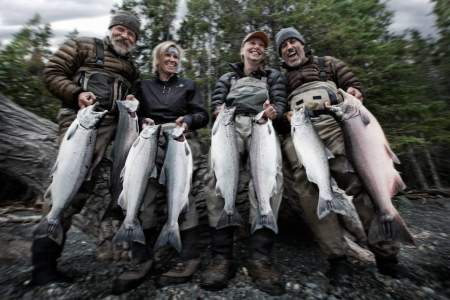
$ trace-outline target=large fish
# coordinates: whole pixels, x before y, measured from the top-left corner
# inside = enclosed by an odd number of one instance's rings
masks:
[[[394,162],[399,164],[399,160],[390,148],[383,131],[377,120],[359,100],[342,90],[338,90],[344,98],[343,102],[330,108],[341,121],[343,128],[346,146],[346,150],[352,162],[374,203],[377,208],[377,215],[373,220],[370,227],[368,238],[370,243],[375,243],[381,241],[397,241],[412,244],[414,244],[414,240],[405,223],[392,203],[391,198],[399,191],[404,189],[405,185],[398,172],[394,167]]]
[[[118,125],[116,131],[112,155],[113,157],[113,163],[111,179],[111,192],[113,201],[117,203],[122,188],[122,184],[120,176],[126,160],[129,150],[139,135],[139,130],[138,119],[136,113],[139,103],[136,99],[132,100],[116,101],[119,113]]]
[[[159,236],[155,244],[155,249],[168,245],[173,246],[179,252],[181,252],[182,246],[180,235],[178,220],[180,214],[183,210],[188,208],[189,196],[193,170],[193,159],[190,147],[186,139],[183,134],[184,128],[178,127],[169,132],[165,132],[166,138],[168,142],[165,158],[160,178],[160,183],[166,185],[168,208],[168,219],[166,223],[163,227]]]
[[[222,197],[225,201],[223,211],[215,228],[219,229],[231,226],[237,226],[241,224],[241,218],[238,212],[235,208],[235,201],[238,189],[239,173],[239,155],[234,120],[235,107],[225,108],[219,113],[212,129],[211,146],[211,164],[214,171],[216,182],[215,190],[217,195]]]
[[[309,112],[304,106],[294,111],[293,117],[291,123],[291,134],[295,150],[298,157],[305,169],[309,181],[317,185],[319,192],[319,196],[317,208],[317,214],[320,220],[332,212],[344,215],[348,214],[348,201],[344,197],[348,197],[341,189],[332,189],[332,184],[335,184],[331,177],[328,159],[333,158],[333,154],[325,147],[314,127],[309,117]]]
[[[52,170],[52,181],[44,197],[50,196],[52,206],[50,212],[41,221],[36,228],[34,232],[35,237],[49,237],[57,243],[62,244],[64,234],[60,219],[64,210],[75,196],[86,177],[92,163],[96,139],[97,129],[97,124],[108,111],[103,111],[99,112],[95,111],[96,104],[78,110],[77,116],[68,129],[60,146],[56,162]]]
[[[255,117],[253,122],[249,156],[250,156],[250,166],[252,179],[258,203],[257,215],[252,226],[252,233],[257,230],[264,227],[270,229],[278,234],[278,226],[271,207],[271,199],[279,193],[277,182],[278,183],[283,180],[281,173],[282,163],[281,151],[277,135],[274,129],[271,121],[262,117],[263,111]]]
[[[155,161],[158,148],[158,139],[161,125],[155,125],[145,124],[142,131],[133,144],[128,154],[122,173],[121,177],[123,181],[123,189],[118,199],[118,203],[126,212],[125,218],[121,226],[113,239],[114,243],[118,243],[124,241],[133,241],[145,244],[145,237],[142,228],[138,219],[138,215],[149,177],[157,178],[157,171]]]

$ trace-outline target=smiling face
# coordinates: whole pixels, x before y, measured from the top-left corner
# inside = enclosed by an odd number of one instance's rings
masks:
[[[116,25],[111,28],[110,35],[111,44],[116,52],[121,55],[125,55],[134,49],[136,42],[136,34],[131,30],[124,26],[120,25]]]
[[[244,61],[244,62],[261,63],[264,61],[265,57],[265,44],[260,38],[254,37],[255,38],[251,38],[245,42],[241,49],[241,56],[243,57]]]
[[[305,57],[304,45],[298,40],[294,38],[290,38],[286,40],[281,44],[281,56],[283,60],[288,66],[293,67],[299,66],[302,62]]]
[[[180,59],[178,54],[174,51],[167,51],[163,53],[162,52],[162,56],[160,60],[159,67],[159,71],[160,73],[164,73],[169,76],[177,73],[179,63]]]

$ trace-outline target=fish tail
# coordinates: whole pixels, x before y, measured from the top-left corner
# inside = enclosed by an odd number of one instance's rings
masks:
[[[344,191],[332,191],[332,199],[326,199],[320,196],[319,197],[317,212],[319,219],[322,219],[327,216],[330,212],[334,212],[341,215],[350,215],[349,209],[350,210],[348,203],[347,196]]]
[[[233,226],[240,226],[242,220],[240,215],[236,209],[235,209],[233,213],[227,213],[224,208],[215,229],[222,229],[226,227]]]
[[[180,253],[182,249],[182,245],[178,223],[175,223],[177,224],[171,227],[169,224],[164,225],[164,226],[155,244],[154,248],[157,249],[167,245],[171,245],[174,248]]]
[[[60,221],[56,219],[50,220],[49,220],[47,216],[43,218],[42,219],[35,229],[33,233],[35,239],[48,237],[49,238],[56,242],[58,245],[62,245],[64,237],[64,230]]]
[[[412,235],[409,231],[404,221],[398,213],[393,216],[393,217],[385,215],[375,217],[370,226],[368,239],[370,244],[373,244],[382,241],[394,241],[401,242],[407,244],[415,245],[414,239]]]
[[[131,225],[129,225],[124,222],[123,222],[113,239],[113,243],[118,244],[122,242],[137,242],[143,244],[145,244],[145,238],[143,230],[141,225],[137,222]]]
[[[269,214],[265,215],[261,215],[259,211],[252,226],[251,232],[253,233],[257,230],[265,227],[266,228],[270,229],[275,232],[274,233],[278,234],[278,226],[272,211],[270,211]]]

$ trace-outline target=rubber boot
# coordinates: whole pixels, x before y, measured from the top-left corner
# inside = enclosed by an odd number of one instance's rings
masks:
[[[193,275],[197,270],[199,266],[200,262],[200,254],[198,248],[198,240],[199,232],[198,227],[194,227],[181,232],[182,246],[182,251],[179,258],[174,263],[168,272],[163,273],[157,281],[158,286],[165,286],[173,284],[179,284],[184,283],[190,281]]]
[[[55,241],[47,237],[46,237],[33,240],[31,249],[32,253],[32,263],[33,267],[31,285],[44,285],[49,283],[58,282],[71,282],[71,279],[57,270],[57,260],[60,256],[62,252],[65,239],[65,237],[62,245],[58,245]]]
[[[340,257],[328,258],[329,268],[326,274],[327,278],[328,278],[331,285],[336,286],[341,286],[345,284],[348,284],[352,274],[352,270],[349,262],[346,256],[338,256]]]
[[[233,237],[235,228],[231,227],[216,230],[215,228],[210,228],[211,236],[211,247],[212,257],[205,271],[202,273],[200,285],[203,289],[216,291],[227,287],[229,281],[235,274],[235,269],[232,262],[233,256]]]
[[[156,227],[149,229],[145,229],[144,233],[146,240],[146,244],[144,245],[140,243],[132,242],[131,244],[132,258],[134,262],[140,264],[138,271],[129,271],[125,272],[118,277],[113,280],[113,284],[112,293],[117,295],[131,290],[135,288],[140,285],[151,271],[153,267],[154,263],[152,258],[153,256],[152,247],[156,239],[157,235]]]
[[[247,262],[248,271],[257,288],[271,295],[281,295],[285,293],[285,289],[281,279],[280,273],[274,269],[270,258],[274,242],[275,234],[272,230],[265,228],[255,231],[250,238],[250,256]]]

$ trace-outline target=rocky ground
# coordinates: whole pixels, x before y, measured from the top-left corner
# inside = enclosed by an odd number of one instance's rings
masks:
[[[199,288],[199,274],[196,275],[191,283],[162,288],[156,288],[152,277],[136,289],[120,296],[111,295],[112,278],[130,267],[127,263],[96,262],[95,257],[95,240],[75,228],[71,229],[60,264],[61,270],[75,278],[73,284],[52,284],[44,287],[34,288],[28,286],[31,270],[29,251],[33,222],[33,212],[25,209],[14,212],[3,209],[0,213],[0,299],[178,299],[360,299],[450,299],[450,199],[437,195],[414,194],[410,193],[400,197],[396,203],[414,235],[417,243],[417,247],[403,247],[399,258],[410,273],[409,278],[399,280],[390,278],[377,273],[373,263],[354,261],[352,278],[342,286],[336,287],[330,286],[324,274],[328,265],[321,259],[318,248],[315,243],[291,233],[280,236],[274,252],[274,259],[286,283],[287,293],[280,297],[273,297],[254,288],[244,266],[245,250],[245,240],[237,243],[236,254],[240,267],[237,276],[231,280],[228,288],[218,292],[208,292]],[[207,262],[208,258],[206,254],[202,268]]]

